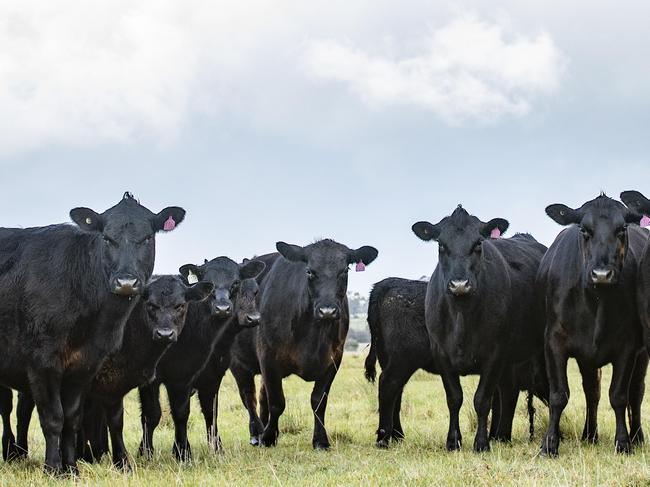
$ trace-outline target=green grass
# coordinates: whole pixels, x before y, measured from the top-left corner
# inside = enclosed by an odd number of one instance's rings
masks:
[[[545,407],[537,403],[536,439],[532,443],[528,441],[526,409],[522,395],[517,411],[512,445],[493,444],[491,453],[476,454],[471,451],[475,420],[470,401],[478,381],[473,376],[464,380],[465,402],[460,416],[465,445],[462,452],[450,454],[444,450],[448,414],[440,378],[423,373],[416,374],[406,389],[403,410],[403,422],[407,437],[404,443],[385,451],[374,448],[374,432],[377,427],[377,389],[362,378],[363,356],[346,355],[340,373],[333,386],[327,414],[327,422],[333,447],[330,452],[316,452],[311,449],[312,418],[309,406],[310,385],[294,377],[284,381],[288,407],[281,421],[281,435],[278,447],[273,449],[256,449],[248,445],[247,417],[241,405],[232,377],[228,375],[222,388],[220,426],[226,452],[216,455],[211,453],[204,441],[204,427],[196,399],[192,401],[193,412],[190,422],[190,439],[193,445],[194,461],[186,465],[179,465],[171,455],[173,427],[166,405],[162,423],[155,435],[156,454],[152,462],[134,458],[134,471],[128,475],[115,471],[106,457],[100,465],[80,464],[81,475],[77,481],[52,479],[42,473],[41,465],[44,453],[43,440],[36,420],[29,439],[32,447],[29,461],[1,466],[0,484],[10,486],[22,484],[40,485],[73,482],[77,485],[131,485],[151,487],[159,485],[397,485],[410,484],[431,485],[650,485],[650,469],[647,462],[648,447],[638,448],[633,455],[616,455],[613,446],[614,421],[604,388],[600,411],[600,444],[594,447],[579,442],[583,424],[584,401],[575,364],[570,366],[570,381],[573,394],[561,425],[567,439],[560,445],[560,459],[539,458],[537,453],[548,415]],[[125,435],[130,453],[136,453],[140,435],[139,411],[136,393],[127,397]],[[608,388],[610,371],[609,367],[604,370],[603,384]],[[648,418],[649,408],[644,406],[644,417]]]

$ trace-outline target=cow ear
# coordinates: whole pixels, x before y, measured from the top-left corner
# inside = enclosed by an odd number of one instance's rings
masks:
[[[167,207],[154,216],[154,227],[155,231],[163,231],[168,232],[174,230],[176,226],[183,221],[186,213],[184,209],[179,207]]]
[[[201,268],[193,264],[185,264],[179,268],[179,272],[183,278],[185,284],[190,285],[194,284],[202,280],[203,276],[203,272]]]
[[[202,281],[194,284],[186,288],[185,295],[187,301],[202,301],[206,299],[214,290],[214,285],[210,282]]]
[[[240,279],[246,279],[255,278],[264,271],[266,267],[265,263],[261,261],[253,259],[239,265],[240,273]]]
[[[641,193],[637,191],[626,191],[620,194],[620,198],[630,210],[639,214],[643,214],[647,215],[650,214],[650,201]]]
[[[509,227],[509,223],[507,220],[500,218],[495,218],[484,224],[480,232],[482,236],[487,237],[485,238],[496,236],[496,235],[500,236],[506,232]]]
[[[77,224],[82,230],[101,232],[103,229],[104,223],[101,215],[98,214],[91,209],[83,207],[78,207],[70,210],[70,216],[73,222]]]
[[[296,262],[306,262],[306,255],[304,249],[301,247],[296,245],[288,244],[284,242],[276,242],[276,248],[280,254],[288,260]]]
[[[441,231],[439,225],[434,225],[428,222],[424,221],[416,222],[412,227],[412,231],[421,239],[425,241],[436,240],[439,236]]]
[[[369,265],[371,263],[376,259],[378,255],[378,251],[376,248],[369,246],[364,246],[350,252],[349,263],[357,263],[361,262],[365,265]]]
[[[547,207],[545,211],[547,215],[557,223],[564,226],[572,224],[578,224],[582,219],[579,211],[573,209],[565,205],[561,204],[554,204]]]

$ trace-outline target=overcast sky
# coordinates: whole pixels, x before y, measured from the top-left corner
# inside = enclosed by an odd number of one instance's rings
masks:
[[[379,248],[379,259],[362,274],[351,274],[349,288],[366,294],[372,283],[389,276],[417,278],[434,270],[438,248],[417,239],[409,228],[418,220],[438,221],[460,204],[484,221],[500,216],[511,221],[510,232],[529,231],[548,246],[560,228],[543,214],[546,205],[560,202],[576,207],[604,190],[614,197],[628,188],[650,193],[650,28],[650,2],[640,1],[400,1],[151,1],[55,2],[1,0],[0,5],[0,153],[2,225],[27,227],[67,221],[70,208],[84,205],[103,212],[129,190],[154,212],[168,205],[182,205],[189,213],[176,232],[158,238],[156,272],[175,272],[179,265],[225,254],[235,259],[273,251],[277,240],[304,245],[319,237],[331,237],[353,248],[368,244]]]

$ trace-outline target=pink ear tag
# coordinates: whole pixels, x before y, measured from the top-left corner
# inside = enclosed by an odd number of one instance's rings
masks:
[[[164,231],[170,231],[174,229],[176,225],[176,223],[171,215],[170,215],[168,219],[164,222],[164,226],[163,227]]]
[[[355,271],[358,272],[364,272],[365,270],[365,264],[361,261],[360,261],[356,263]]]
[[[501,231],[497,228],[495,228],[491,231],[490,238],[497,239],[501,238]]]
[[[650,226],[650,217],[644,214],[639,224],[642,227],[646,227]]]

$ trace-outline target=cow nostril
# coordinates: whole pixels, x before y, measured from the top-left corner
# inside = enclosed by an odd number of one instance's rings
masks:
[[[157,330],[156,331],[156,338],[159,339],[163,339],[167,340],[175,338],[174,337],[174,331],[172,330],[163,329],[163,330],[159,329]]]
[[[247,323],[252,324],[258,323],[260,319],[260,317],[258,314],[254,314],[252,315],[246,315],[246,317]]]
[[[591,278],[593,282],[597,284],[602,283],[610,283],[613,279],[613,274],[614,276],[613,270],[609,269],[610,270],[602,269],[594,269],[591,273]]]
[[[320,307],[318,310],[320,316],[324,318],[330,318],[335,317],[338,313],[338,309],[334,307]]]
[[[451,292],[456,295],[466,294],[471,290],[471,286],[468,279],[454,279],[449,282],[448,288]]]

